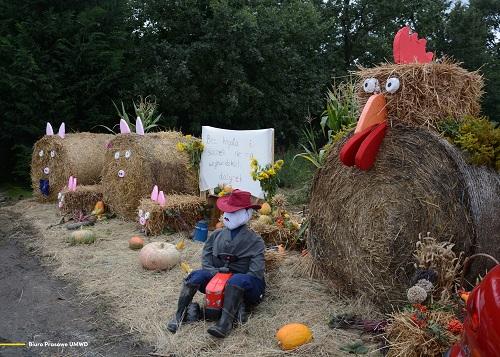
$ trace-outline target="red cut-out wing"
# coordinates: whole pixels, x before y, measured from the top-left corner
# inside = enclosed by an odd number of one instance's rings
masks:
[[[426,63],[431,62],[434,56],[434,52],[426,52],[426,39],[418,39],[418,34],[415,32],[410,35],[410,28],[406,26],[398,31],[394,39],[393,48],[394,61],[398,64],[405,64],[418,62],[419,63]]]

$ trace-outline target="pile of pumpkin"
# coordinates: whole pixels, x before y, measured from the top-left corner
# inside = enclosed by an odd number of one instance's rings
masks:
[[[222,197],[230,194],[233,192],[233,188],[229,185],[223,184],[219,184],[214,190],[214,194],[218,196],[218,197]]]
[[[286,197],[281,194],[277,194],[271,199],[271,203],[267,202],[263,203],[261,208],[258,212],[258,222],[265,225],[272,225],[276,226],[280,228],[286,228],[292,231],[298,231],[300,228],[300,224],[298,220],[293,218],[290,214],[286,209],[287,203]]]

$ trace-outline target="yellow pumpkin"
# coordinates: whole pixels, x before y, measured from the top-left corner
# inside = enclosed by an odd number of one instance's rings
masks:
[[[311,341],[313,337],[312,331],[306,325],[298,323],[292,323],[284,326],[280,328],[276,334],[276,337],[280,346],[284,350],[290,350],[300,346]]]
[[[69,239],[68,237],[68,241],[71,245],[78,244],[90,244],[95,242],[95,237],[96,239],[94,232],[93,232],[89,230],[80,229],[75,231],[71,233]]]
[[[260,215],[258,219],[258,222],[262,224],[271,225],[273,224],[273,220],[270,216],[266,215]]]
[[[263,203],[259,212],[262,215],[267,215],[271,214],[272,210],[270,205],[268,205],[270,204],[266,202],[264,203]]]

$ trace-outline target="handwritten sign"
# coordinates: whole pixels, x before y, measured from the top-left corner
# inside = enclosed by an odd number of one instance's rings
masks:
[[[200,191],[212,190],[220,184],[223,183],[242,190],[249,191],[255,197],[263,198],[264,196],[258,181],[253,181],[251,175],[250,161],[252,157],[256,158],[261,166],[274,162],[274,129],[248,130],[229,130],[216,128],[208,126],[202,126],[202,140],[205,146],[201,159],[200,168]]]

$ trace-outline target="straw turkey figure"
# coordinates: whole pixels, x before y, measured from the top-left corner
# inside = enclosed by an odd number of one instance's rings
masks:
[[[425,125],[432,128],[439,122],[450,118],[459,121],[466,115],[477,115],[480,109],[479,100],[483,83],[480,75],[475,72],[469,72],[446,58],[439,62],[433,60],[434,54],[426,51],[426,39],[418,39],[418,33],[410,33],[409,27],[403,27],[395,36],[393,46],[394,64],[387,63],[370,69],[362,68],[356,73],[361,78],[358,94],[363,109],[353,135],[342,148],[339,155],[341,162],[348,166],[355,166],[362,170],[368,170],[374,165],[378,151],[388,129],[395,124],[402,123],[413,125]]]

